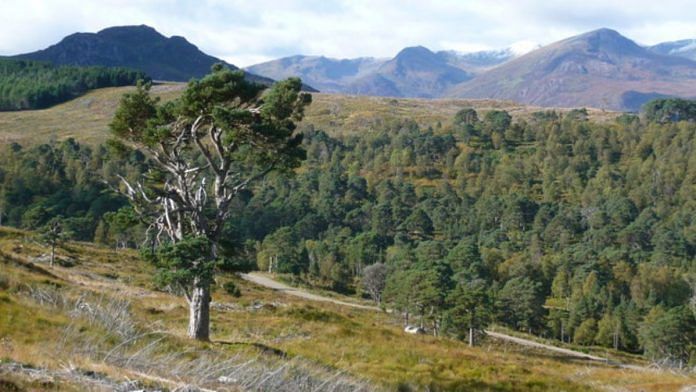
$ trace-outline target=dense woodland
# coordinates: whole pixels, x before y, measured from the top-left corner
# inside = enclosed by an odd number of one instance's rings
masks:
[[[130,85],[134,85],[139,80],[147,79],[146,75],[141,72],[124,68],[94,67],[54,66],[49,63],[5,58],[0,58],[0,110],[6,111],[11,110],[38,109],[45,108],[74,98],[92,89]]]
[[[254,189],[235,199],[234,212],[225,227],[226,256],[220,268],[259,269],[289,274],[306,283],[370,297],[385,307],[397,309],[406,323],[423,325],[429,332],[467,338],[468,331],[480,331],[492,322],[579,345],[597,345],[644,353],[648,358],[679,366],[696,360],[696,111],[692,102],[667,100],[652,102],[641,116],[626,114],[609,123],[591,123],[583,109],[561,114],[552,111],[535,113],[529,120],[514,121],[505,111],[462,110],[448,123],[425,129],[406,119],[360,135],[334,137],[307,124],[303,130],[307,159],[292,177],[272,175]],[[90,148],[71,140],[30,147],[4,146],[0,158],[0,212],[3,224],[39,230],[57,216],[74,239],[95,241],[117,247],[141,247],[145,229],[131,208],[102,182],[120,172],[132,177],[149,169],[145,157],[110,146]]]

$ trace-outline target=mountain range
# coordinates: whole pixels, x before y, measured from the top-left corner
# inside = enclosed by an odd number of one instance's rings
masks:
[[[323,92],[358,95],[427,98],[485,98],[511,100],[521,103],[552,107],[591,107],[615,110],[637,110],[648,100],[664,96],[696,97],[696,39],[667,42],[652,46],[641,46],[611,29],[599,29],[524,52],[509,48],[498,50],[463,53],[452,51],[433,51],[422,46],[406,47],[392,58],[365,57],[346,59],[298,55],[265,62],[245,68],[250,79],[265,83],[293,76],[301,77],[310,91],[313,87]],[[115,26],[95,33],[76,33],[43,50],[14,56],[18,58],[47,61],[57,64],[123,66],[143,71],[156,80],[184,81],[207,74],[212,64],[222,62],[234,70],[238,67],[204,53],[184,38],[178,36],[166,37],[149,26]]]
[[[510,48],[496,51],[487,51],[462,54],[454,51],[432,51],[423,47],[406,48],[390,59],[361,58],[357,59],[335,59],[313,56],[295,56],[267,62],[246,68],[251,72],[277,79],[293,76],[299,76],[322,91],[336,93],[400,97],[451,98],[485,98],[502,99],[542,106],[569,107],[585,106],[617,110],[638,110],[643,103],[657,97],[671,96],[696,97],[696,40],[675,41],[648,47],[641,46],[611,29],[599,29],[523,53],[517,53]]]
[[[209,73],[212,65],[216,63],[222,63],[232,69],[238,69],[238,67],[203,52],[184,38],[179,36],[166,37],[151,27],[144,25],[137,26],[123,26],[107,28],[95,33],[77,33],[69,35],[56,44],[39,51],[17,55],[12,57],[30,60],[46,61],[59,65],[72,65],[85,66],[90,65],[126,67],[142,71],[155,80],[178,81],[187,81],[194,77],[199,78]],[[272,83],[271,79],[249,73],[248,78],[257,82]]]
[[[441,96],[442,92],[455,85],[471,79],[477,74],[514,58],[517,54],[510,48],[500,50],[459,53],[455,51],[442,51],[434,52],[422,46],[404,48],[393,58],[380,58],[366,57],[351,59],[337,59],[320,56],[309,56],[299,55],[273,60],[245,68],[250,72],[276,79],[298,76],[308,84],[323,92],[386,96],[432,98]]]

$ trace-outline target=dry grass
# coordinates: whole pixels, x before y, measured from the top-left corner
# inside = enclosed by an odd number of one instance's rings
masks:
[[[482,113],[494,109],[503,109],[508,111],[516,118],[528,118],[533,112],[549,109],[522,105],[507,101],[483,100],[439,99],[434,100],[420,99],[400,99],[377,97],[351,96],[324,94],[313,94],[313,102],[308,109],[302,125],[324,130],[332,134],[358,134],[396,121],[411,120],[415,121],[423,128],[436,127],[439,122],[446,129],[457,111],[466,107],[474,107]],[[132,91],[135,87],[118,87],[95,90],[76,99],[48,109],[16,112],[0,112],[0,140],[4,143],[17,142],[21,144],[45,143],[52,139],[61,140],[72,137],[83,143],[98,144],[108,139],[108,124],[112,117],[121,96],[128,91]],[[186,84],[172,83],[154,86],[152,92],[165,100],[175,99]],[[616,117],[617,113],[593,109],[588,112],[594,120],[605,121]],[[568,109],[557,109],[564,112]]]
[[[695,377],[667,372],[641,372],[575,360],[493,341],[472,349],[458,341],[428,336],[405,335],[390,315],[341,307],[330,303],[312,303],[255,286],[229,275],[221,277],[220,282],[233,279],[242,292],[242,298],[233,298],[217,286],[213,294],[212,327],[213,342],[209,344],[190,342],[184,338],[187,319],[186,303],[181,299],[152,289],[149,278],[153,272],[151,266],[138,260],[134,252],[114,251],[86,244],[69,244],[69,254],[78,260],[77,266],[48,268],[30,261],[45,250],[27,240],[22,231],[0,229],[0,274],[5,283],[0,285],[0,340],[0,358],[60,372],[69,364],[71,369],[86,369],[103,373],[107,379],[121,382],[127,377],[163,385],[174,380],[220,390],[248,389],[257,390],[275,390],[290,385],[306,390],[334,388],[348,390],[364,387],[369,388],[401,389],[522,391],[531,390],[574,391],[589,390],[644,390],[675,391],[696,382]]]
[[[21,144],[46,143],[52,139],[63,140],[72,137],[83,143],[92,144],[99,144],[108,138],[108,124],[112,118],[121,96],[126,92],[133,91],[136,87],[116,87],[95,90],[75,99],[47,109],[9,112],[0,112],[0,140],[5,144],[12,142],[17,142]],[[185,84],[172,83],[153,86],[152,92],[164,100],[172,99],[178,96]]]

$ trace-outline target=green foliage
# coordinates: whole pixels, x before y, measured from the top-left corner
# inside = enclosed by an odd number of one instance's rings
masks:
[[[646,356],[657,361],[666,361],[682,367],[696,360],[696,320],[692,312],[685,306],[676,307],[666,310],[658,305],[647,314],[639,329],[639,340],[645,350]]]
[[[585,345],[591,345],[594,341],[595,337],[597,333],[597,324],[596,320],[592,319],[586,319],[581,323],[575,331],[573,338],[573,340],[576,344]]]
[[[155,255],[154,261],[158,271],[155,280],[159,288],[168,288],[178,292],[185,292],[192,286],[195,279],[204,282],[212,283],[216,261],[211,253],[211,249],[209,240],[201,235],[196,237],[187,237],[179,242],[165,245],[158,248]]]
[[[74,98],[89,90],[106,87],[133,85],[139,80],[148,80],[147,76],[141,72],[129,70],[124,68],[54,66],[48,63],[10,59],[0,59],[0,110],[42,109]]]
[[[100,148],[93,149],[80,144],[71,138],[61,142],[38,145],[30,148],[24,148],[15,144],[0,147],[0,212],[3,224],[28,229],[36,230],[46,225],[53,218],[61,216],[64,230],[71,233],[73,239],[84,241],[92,241],[104,215],[117,210],[125,205],[125,200],[109,191],[102,179],[112,177],[114,172],[136,173],[146,170],[141,158],[136,155],[127,156],[123,159],[118,159],[110,155],[107,150]],[[134,224],[130,229],[135,234],[139,228]],[[105,238],[102,243],[115,244],[112,240]]]
[[[299,242],[297,237],[291,228],[287,227],[283,227],[266,237],[257,253],[257,264],[260,269],[273,272],[288,273],[298,273],[306,269],[308,262],[306,254],[302,251],[302,247],[298,246]]]
[[[531,331],[539,326],[543,312],[541,306],[543,302],[543,298],[540,286],[540,282],[536,282],[526,277],[516,277],[506,282],[498,294],[497,298],[499,302],[500,314],[500,319],[507,324],[521,330]]]
[[[447,300],[449,306],[445,317],[446,321],[445,330],[450,332],[461,339],[465,339],[468,332],[482,332],[493,319],[493,312],[494,308],[492,299],[486,282],[481,279],[466,281],[460,281],[449,294]]]
[[[645,104],[642,109],[647,120],[662,123],[683,121],[696,122],[696,101],[674,98],[669,98],[667,99],[659,99],[653,100]]]

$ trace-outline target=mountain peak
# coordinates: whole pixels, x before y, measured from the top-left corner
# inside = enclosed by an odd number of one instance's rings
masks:
[[[122,39],[126,38],[133,41],[140,40],[166,40],[167,38],[152,27],[142,24],[144,25],[136,25],[116,26],[103,29],[96,33],[97,36],[113,39]]]
[[[417,46],[407,47],[403,49],[395,56],[396,58],[413,57],[435,56],[435,53],[423,46]]]
[[[97,34],[103,34],[112,32],[116,31],[133,32],[148,32],[160,34],[156,29],[150,26],[143,24],[139,25],[133,25],[113,26],[105,28],[97,32]]]
[[[589,54],[594,53],[604,53],[610,56],[644,56],[646,51],[633,41],[614,30],[607,28],[601,28],[596,30],[591,31],[560,41],[552,46],[566,46],[568,50],[575,50],[579,49]]]
[[[606,36],[623,37],[619,32],[613,29],[604,27],[603,28],[599,28],[594,30],[592,30],[581,35],[602,35]]]
[[[179,36],[166,37],[149,25],[129,25],[106,28],[96,33],[76,33],[63,38],[60,42],[45,49],[15,56],[19,58],[51,62],[57,65],[92,65],[126,67],[146,72],[153,80],[187,81],[194,77],[199,78],[209,73],[212,65],[216,63],[225,63],[224,61],[204,53],[184,38]],[[248,74],[249,79],[270,84],[270,79],[262,78]],[[226,64],[233,69],[238,69],[234,65]]]

